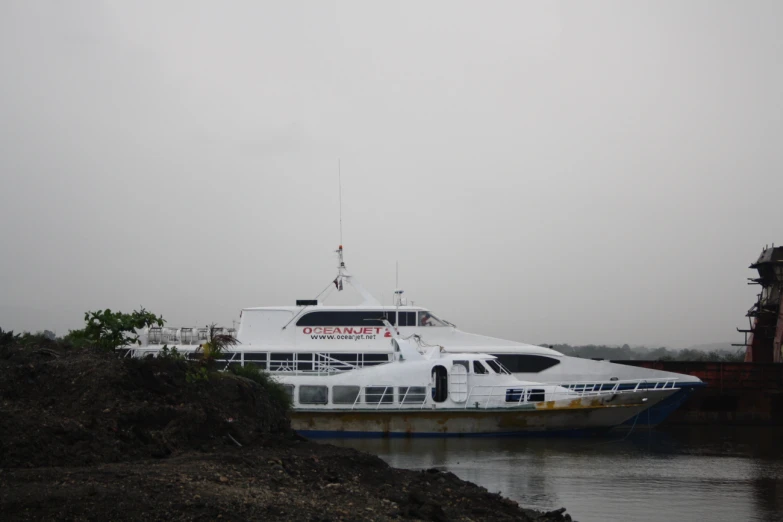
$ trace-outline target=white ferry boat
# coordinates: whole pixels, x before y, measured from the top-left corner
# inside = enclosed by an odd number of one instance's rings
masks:
[[[650,389],[641,388],[641,381],[634,382],[634,388],[621,389],[621,382],[607,383],[608,389],[594,391],[517,380],[491,355],[446,353],[436,346],[422,354],[414,345],[392,333],[392,362],[347,372],[336,372],[319,375],[313,372],[289,372],[278,376],[278,381],[289,389],[295,404],[290,414],[293,429],[306,436],[439,436],[516,435],[534,433],[592,433],[605,431],[626,421],[678,391],[675,379],[661,379]],[[386,327],[393,331],[393,326],[386,321]]]
[[[692,376],[570,356],[544,347],[465,332],[424,307],[408,305],[400,290],[395,291],[395,305],[381,305],[346,269],[341,245],[338,251],[338,275],[325,291],[312,300],[298,300],[294,306],[256,307],[242,309],[238,330],[224,328],[221,332],[235,336],[239,343],[221,363],[253,364],[278,375],[297,374],[331,374],[393,362],[392,333],[413,344],[421,352],[437,345],[447,353],[480,353],[492,355],[519,380],[547,383],[568,383],[583,391],[599,391],[613,388],[615,382],[622,389],[654,388],[660,380],[676,379],[678,391],[633,421],[642,424],[657,424],[678,407],[696,387],[705,385],[700,379]],[[189,354],[208,338],[208,328],[154,328],[140,334],[141,346],[126,347],[128,356],[141,356],[159,351],[164,344]],[[353,306],[327,305],[325,301],[330,292],[343,290],[344,285],[350,285],[363,297],[363,303]]]

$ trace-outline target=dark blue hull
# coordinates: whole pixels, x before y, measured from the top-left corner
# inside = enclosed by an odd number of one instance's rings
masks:
[[[655,426],[661,423],[687,400],[696,389],[706,386],[706,383],[682,383],[677,386],[682,389],[676,393],[665,399],[659,403],[639,414],[637,418],[628,419],[619,429],[628,428],[634,425],[638,426],[651,427]]]

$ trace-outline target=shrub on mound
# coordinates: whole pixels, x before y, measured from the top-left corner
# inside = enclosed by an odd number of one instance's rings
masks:
[[[210,450],[221,445],[252,445],[268,439],[291,436],[290,423],[286,415],[288,403],[279,392],[277,383],[262,377],[260,382],[225,373],[195,384],[186,379],[189,370],[199,365],[175,358],[118,359],[113,353],[92,348],[69,348],[57,343],[50,343],[44,348],[38,345],[12,342],[4,346],[0,366],[0,467],[83,465],[164,456],[189,451]]]

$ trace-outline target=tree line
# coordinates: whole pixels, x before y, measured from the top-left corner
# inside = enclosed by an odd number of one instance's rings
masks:
[[[627,343],[620,347],[603,345],[580,345],[572,346],[568,344],[556,344],[548,346],[566,355],[592,359],[619,360],[685,361],[724,362],[743,362],[745,355],[745,349],[741,347],[735,351],[723,350],[671,349],[664,347],[653,348],[645,347],[630,347]]]

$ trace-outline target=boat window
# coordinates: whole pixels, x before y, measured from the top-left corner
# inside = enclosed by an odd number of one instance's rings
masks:
[[[355,404],[359,394],[360,386],[333,386],[332,391],[332,403],[337,404]]]
[[[261,369],[267,369],[267,361],[268,353],[249,353],[245,352],[243,355],[245,365],[249,364],[253,364]]]
[[[370,366],[379,364],[383,364],[389,362],[389,354],[370,354],[366,353],[363,354],[364,366]]]
[[[282,386],[292,402],[293,402],[294,398],[294,385],[288,384],[283,384]]]
[[[302,316],[297,322],[297,326],[302,327],[342,327],[346,326],[359,327],[365,327],[384,326],[382,319],[389,321],[393,325],[397,325],[397,311],[388,311],[378,310],[376,311],[313,311]],[[416,312],[399,311],[399,326],[416,326]]]
[[[426,387],[398,387],[398,393],[399,399],[402,404],[421,404],[425,402],[426,396]]]
[[[297,326],[350,326],[361,327],[384,326],[381,317],[391,317],[390,313],[381,311],[318,311],[305,314],[297,321]]]
[[[474,374],[488,374],[488,370],[484,367],[480,361],[473,361],[473,364]]]
[[[532,389],[529,391],[528,400],[530,402],[541,402],[545,401],[545,389]]]
[[[361,354],[355,353],[339,353],[335,354],[329,354],[330,357],[338,361],[339,361],[354,365],[357,365],[360,359]]]
[[[469,362],[464,360],[454,360],[452,366],[461,366],[465,368],[465,372],[468,373],[469,371]]]
[[[515,388],[511,389],[506,389],[505,402],[522,402],[524,401],[526,389],[524,388]]]
[[[399,322],[398,326],[405,327],[416,326],[416,312],[404,312],[400,311],[399,314]],[[396,313],[392,312],[392,316]],[[391,323],[394,324],[394,322]]]
[[[327,404],[328,392],[326,386],[318,385],[301,385],[299,388],[299,404]]]
[[[502,374],[509,374],[510,372],[506,369],[494,359],[489,359],[484,361],[495,373]]]
[[[299,371],[313,371],[313,354],[301,354],[301,353],[297,355],[296,369]]]
[[[538,373],[554,366],[561,362],[555,358],[538,355],[514,354],[491,354],[504,366],[510,371],[514,373]]]
[[[370,404],[386,404],[394,402],[393,391],[393,387],[389,386],[369,386],[365,388],[365,403]]]
[[[295,371],[295,354],[291,353],[270,353],[270,361],[269,368],[271,372],[282,371]]]
[[[419,312],[419,325],[425,327],[436,326],[441,327],[446,326],[446,323],[442,321],[429,312],[428,311]]]

